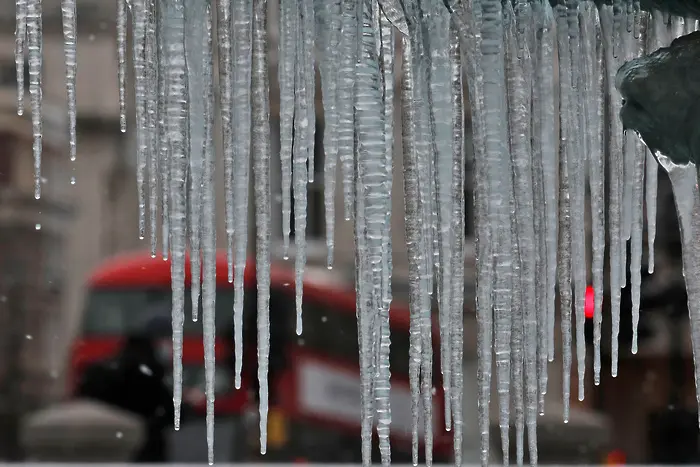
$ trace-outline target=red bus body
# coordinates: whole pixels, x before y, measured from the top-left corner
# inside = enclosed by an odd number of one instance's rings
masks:
[[[291,425],[297,422],[329,432],[343,432],[359,440],[359,409],[354,423],[349,413],[325,416],[322,410],[310,410],[301,403],[303,396],[300,392],[302,374],[306,369],[317,374],[325,369],[339,381],[346,377],[359,380],[359,367],[357,354],[351,359],[329,357],[323,349],[307,349],[303,341],[311,338],[306,329],[300,338],[290,333],[285,346],[287,364],[269,391],[279,394],[274,409],[280,411]],[[87,282],[88,295],[99,291],[162,290],[170,294],[171,280],[171,261],[151,257],[149,253],[139,252],[122,255],[106,261],[91,274]],[[354,319],[356,303],[353,287],[325,269],[321,271],[308,270],[304,283],[304,303],[322,307],[326,313]],[[93,335],[82,329],[72,348],[71,361],[71,379],[74,383],[87,365],[115,357],[125,335]],[[216,395],[216,417],[240,417],[251,402],[249,397],[252,377],[256,377],[256,350],[250,347],[245,349],[242,387],[237,391],[232,383],[223,393]],[[439,379],[439,352],[435,352],[435,390],[433,410],[435,462],[451,461],[452,437],[444,429],[444,397]],[[288,297],[293,309],[294,297],[294,268],[289,262],[273,262],[271,269],[271,291]],[[185,335],[183,347],[183,365],[203,367],[203,348],[201,335]],[[409,308],[394,301],[390,311],[392,339],[409,335]],[[217,366],[221,361],[233,368],[232,329],[217,329],[216,348]],[[228,266],[225,252],[217,252],[217,298],[224,291],[232,292],[233,286],[228,281]],[[410,453],[410,431],[395,430],[392,422],[392,445]],[[255,262],[249,259],[245,273],[245,294],[255,294],[256,286]],[[408,389],[408,374],[396,371],[392,366],[392,387],[401,392],[404,399]],[[188,256],[186,262],[186,286],[192,282]],[[438,344],[438,325],[434,323],[434,347]],[[396,414],[391,418],[404,420],[406,414]],[[276,311],[271,308],[270,319],[274,324]],[[196,408],[204,416],[204,405]],[[325,459],[330,463],[336,459]]]

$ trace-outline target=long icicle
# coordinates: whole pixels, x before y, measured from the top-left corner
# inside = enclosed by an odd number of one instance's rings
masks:
[[[271,206],[270,183],[269,96],[268,58],[267,43],[267,0],[253,0],[252,43],[251,105],[252,113],[252,145],[251,150],[254,160],[256,231],[256,268],[258,295],[257,306],[258,358],[258,376],[260,391],[260,453],[265,454],[267,447],[267,419],[269,394],[268,381],[270,334],[269,302],[270,298],[270,226]]]
[[[201,225],[202,273],[202,298],[203,330],[205,361],[206,417],[206,433],[209,466],[213,464],[214,459],[215,376],[216,372],[215,349],[216,327],[216,277],[217,273],[216,258],[216,232],[215,211],[216,205],[214,184],[215,156],[213,137],[214,114],[213,77],[213,42],[212,29],[213,17],[211,0],[205,0],[204,5],[206,10],[203,21],[204,34],[202,38],[205,51],[202,68],[203,80],[205,84],[204,95],[204,141],[201,203],[202,207]]]
[[[134,88],[135,92],[136,128],[136,154],[137,166],[136,173],[138,204],[138,233],[140,240],[145,238],[146,223],[145,219],[146,205],[145,189],[147,165],[146,157],[147,141],[146,106],[147,85],[146,80],[146,39],[147,17],[146,0],[132,0],[129,4],[132,15],[132,41],[133,65],[135,80]],[[185,74],[182,79],[187,79]]]
[[[415,147],[415,117],[412,97],[414,90],[414,79],[411,61],[412,55],[410,38],[402,37],[402,44],[402,135],[405,203],[406,214],[405,219],[406,240],[408,252],[409,280],[409,302],[410,316],[409,381],[412,399],[412,459],[413,465],[418,465],[418,446],[420,398],[420,358],[422,346],[420,327],[420,259],[418,253],[418,246],[420,234]]]
[[[157,253],[158,227],[157,222],[159,186],[158,180],[159,176],[159,151],[158,140],[159,136],[158,105],[159,96],[158,91],[159,73],[158,66],[157,17],[156,0],[148,0],[147,6],[148,12],[148,18],[146,30],[146,80],[147,84],[146,115],[147,130],[146,139],[146,148],[148,183],[149,236],[151,257],[155,258]]]
[[[531,8],[527,3],[518,2],[515,17],[517,21],[517,53],[521,57],[522,69],[516,61],[514,68],[514,90],[513,101],[515,109],[523,109],[519,113],[514,113],[511,125],[511,147],[514,170],[514,183],[517,211],[516,216],[521,263],[521,283],[523,316],[524,376],[525,383],[524,400],[525,423],[527,428],[528,446],[530,462],[537,462],[536,432],[538,392],[537,363],[538,330],[536,300],[536,234],[534,221],[535,215],[532,173],[533,162],[531,140],[532,131],[531,122],[532,77],[533,73],[527,34],[529,25],[532,21]],[[518,92],[518,86],[523,90]]]
[[[192,320],[197,321],[200,300],[201,274],[201,252],[202,196],[205,156],[207,150],[206,135],[206,100],[201,97],[207,93],[211,83],[206,81],[204,70],[209,52],[205,49],[208,45],[206,19],[208,8],[205,2],[201,0],[185,0],[185,47],[189,81],[188,85],[190,114],[189,118],[190,150],[189,165],[189,190],[188,197],[189,205],[188,216],[191,282]]]
[[[166,18],[166,9],[161,2],[158,2],[156,14],[157,69],[157,121],[158,129],[156,133],[157,144],[156,149],[156,156],[159,162],[160,175],[161,209],[162,219],[161,228],[162,256],[165,261],[169,257],[170,241],[170,219],[171,149],[169,139],[167,108],[169,87],[168,80],[168,51],[166,47],[166,36],[167,31]]]
[[[355,64],[357,38],[357,6],[358,0],[342,0],[342,16],[341,37],[339,45],[340,53],[340,62],[337,75],[338,87],[338,127],[337,131],[338,145],[338,158],[340,163],[343,182],[344,204],[344,212],[346,221],[351,218],[353,202],[353,162],[352,164],[353,130],[354,126],[352,105],[354,100]]]
[[[602,308],[604,289],[605,219],[605,199],[604,142],[603,133],[605,94],[605,71],[603,59],[603,47],[597,7],[591,2],[585,2],[581,23],[583,56],[594,59],[587,64],[586,75],[587,82],[586,89],[588,148],[588,172],[590,187],[590,200],[592,229],[592,270],[594,294],[594,362],[594,384],[598,385],[600,381],[601,359],[600,351],[602,315]]]
[[[434,177],[436,208],[437,241],[439,246],[434,250],[438,253],[437,285],[440,327],[440,358],[444,398],[450,401],[452,368],[450,355],[452,326],[451,319],[452,291],[451,282],[453,274],[452,267],[452,258],[454,254],[454,234],[451,223],[454,202],[453,171],[454,157],[452,145],[453,122],[452,107],[452,80],[449,57],[449,26],[450,16],[448,10],[438,3],[427,16],[428,37],[430,42],[430,84],[429,93],[432,112],[432,129],[434,137]],[[451,404],[446,403],[444,409],[445,427],[448,432],[451,428]]]
[[[186,211],[186,187],[187,147],[186,135],[187,131],[187,69],[185,53],[185,24],[183,0],[163,0],[161,4],[165,9],[164,24],[168,63],[167,71],[168,92],[166,113],[169,141],[171,150],[170,159],[171,166],[170,189],[170,214],[172,246],[171,264],[172,286],[173,391],[173,397],[175,418],[174,422],[175,430],[179,429],[182,397],[183,367],[182,363],[185,289]]]
[[[251,54],[252,44],[252,0],[234,0],[233,9],[232,30],[234,35],[233,54],[233,77],[234,91],[232,97],[233,112],[232,116],[233,130],[233,219],[235,226],[233,241],[234,255],[234,328],[236,347],[235,387],[240,388],[243,359],[243,319],[244,297],[244,281],[248,250],[249,180],[251,153],[251,88],[252,58]]]
[[[621,126],[616,118],[608,119],[610,137],[608,150],[610,171],[608,206],[608,225],[610,244],[610,309],[612,325],[611,346],[611,373],[614,378],[617,374],[618,356],[618,340],[620,321],[621,279],[621,272],[620,264],[622,260],[621,229],[621,201],[622,145],[622,137]],[[599,10],[601,23],[601,29],[605,45],[605,67],[607,74],[607,93],[615,92],[613,88],[614,78],[617,68],[615,64],[614,49],[618,48],[615,29],[613,24],[616,20],[611,7],[607,5],[601,5]],[[613,115],[618,115],[619,109],[615,99],[611,99],[609,112]]]
[[[559,52],[560,102],[560,126],[562,134],[560,140],[559,163],[559,250],[557,269],[561,313],[563,382],[563,412],[564,422],[568,421],[570,400],[571,368],[571,321],[572,299],[571,274],[571,212],[570,191],[569,158],[575,157],[570,144],[570,134],[573,130],[569,113],[571,112],[571,84],[569,43],[566,7],[559,4],[556,8]]]
[[[452,150],[453,154],[453,187],[455,196],[451,221],[454,238],[454,253],[451,258],[453,274],[451,282],[451,293],[452,301],[450,308],[452,329],[450,335],[450,360],[452,375],[451,400],[445,402],[452,404],[453,430],[453,441],[455,465],[462,465],[463,421],[463,395],[464,309],[464,245],[465,193],[464,110],[460,39],[457,22],[452,17],[449,27],[449,34],[451,86],[451,97],[453,124]]]
[[[524,264],[528,259],[528,252],[522,249],[522,244],[532,240],[527,237],[525,224],[532,221],[532,213],[526,218],[521,218],[522,210],[528,210],[524,199],[532,193],[531,185],[527,190],[523,185],[531,181],[529,174],[525,174],[524,164],[529,157],[524,129],[525,122],[528,118],[526,108],[529,104],[525,95],[528,89],[524,81],[523,70],[518,58],[524,58],[524,50],[520,50],[515,36],[515,15],[511,3],[504,3],[504,36],[507,110],[508,116],[510,152],[512,172],[510,179],[510,198],[513,268],[511,318],[511,378],[515,428],[516,459],[517,465],[522,465],[524,456],[524,408],[523,373],[524,361],[523,357],[524,347],[524,308],[527,300],[524,288]]]
[[[567,155],[570,185],[571,206],[571,255],[577,261],[571,261],[571,274],[573,293],[573,306],[575,322],[578,393],[578,400],[584,400],[585,365],[586,357],[585,330],[585,305],[587,262],[585,251],[585,161],[587,149],[587,142],[584,136],[586,132],[584,81],[583,71],[581,65],[581,45],[579,15],[579,0],[568,0],[567,5],[567,16],[571,73],[571,108],[568,118],[570,122],[569,132],[566,136],[570,142],[571,153]]]
[[[505,86],[503,30],[501,1],[496,0],[481,0],[480,5],[482,15],[481,34],[482,38],[481,57],[483,69],[484,97],[485,150],[488,167],[487,179],[490,183],[491,193],[484,201],[488,203],[488,221],[495,230],[492,240],[494,249],[494,283],[495,347],[497,371],[497,387],[500,403],[499,417],[503,462],[507,464],[509,457],[510,392],[510,358],[512,282],[511,228],[509,199],[511,166],[508,148],[507,125],[504,97],[502,91]],[[479,238],[480,243],[486,240]]]
[[[323,146],[324,150],[324,200],[326,231],[326,243],[328,252],[327,267],[332,267],[334,261],[335,235],[335,204],[336,176],[338,157],[338,85],[335,67],[340,59],[339,48],[341,37],[341,10],[342,0],[335,0],[327,2],[322,2],[322,6],[316,16],[321,32],[317,42],[317,47],[322,50],[319,60],[319,67],[321,76],[324,122]]]

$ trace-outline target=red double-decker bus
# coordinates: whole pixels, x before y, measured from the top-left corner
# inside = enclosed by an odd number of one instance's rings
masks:
[[[360,385],[354,287],[352,283],[325,268],[308,267],[304,279],[303,336],[295,335],[295,295],[293,265],[289,262],[273,262],[271,273],[270,319],[271,323],[270,402],[267,461],[360,462]],[[144,252],[122,255],[104,262],[89,276],[81,330],[74,343],[71,355],[72,382],[76,380],[87,366],[115,357],[125,336],[134,332],[147,330],[153,320],[170,323],[171,287],[170,262]],[[221,463],[256,459],[259,448],[257,436],[246,415],[256,411],[255,394],[257,371],[255,342],[257,289],[254,260],[248,262],[245,275],[244,334],[245,353],[241,389],[235,390],[233,378],[233,288],[227,279],[227,264],[225,252],[217,254],[216,339],[216,423],[215,460]],[[409,314],[407,306],[395,302],[391,309],[392,461],[411,462],[411,397],[409,387]],[[175,462],[201,461],[207,457],[203,402],[194,408],[197,415],[183,420],[180,431],[173,433],[171,460]],[[183,379],[184,390],[204,389],[204,373],[201,323],[186,319],[184,328]],[[436,391],[433,400],[434,462],[449,462],[452,458],[452,438],[444,429],[444,400],[436,351],[434,378]],[[162,347],[165,367],[171,369],[171,346],[169,338],[164,338]],[[186,314],[191,316],[191,296],[186,290]],[[189,260],[185,282],[190,283]]]

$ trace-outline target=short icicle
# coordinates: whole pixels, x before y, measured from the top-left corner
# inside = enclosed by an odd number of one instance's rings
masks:
[[[295,93],[297,31],[299,19],[297,10],[298,6],[298,0],[279,0],[280,7],[278,65],[280,97],[280,152],[281,174],[282,211],[283,257],[287,260],[289,248],[291,219],[292,158]],[[331,80],[324,78],[325,63],[322,59],[321,64],[322,81],[324,85]],[[332,119],[333,113],[326,111],[326,121]],[[323,92],[324,104],[329,98],[329,92]]]
[[[41,171],[42,149],[42,108],[43,94],[42,83],[43,57],[42,0],[27,0],[27,12],[26,16],[27,26],[27,40],[29,75],[29,88],[31,103],[32,137],[32,149],[34,161],[34,195],[37,200],[40,196],[42,180]]]
[[[25,45],[27,33],[27,4],[28,0],[16,0],[15,6],[16,6],[15,52],[16,75],[17,85],[17,114],[21,117],[24,113],[24,107],[25,85],[24,79],[25,65]]]
[[[219,103],[222,138],[224,169],[225,217],[226,245],[228,268],[228,282],[234,282],[234,254],[233,247],[235,227],[233,191],[234,163],[233,118],[232,105],[234,84],[233,83],[233,61],[232,52],[233,46],[232,25],[232,0],[216,0],[217,12],[218,69],[219,75]],[[234,338],[235,346],[236,363],[240,361],[242,352],[242,341]],[[236,387],[240,387],[240,372],[236,369],[235,380]],[[234,322],[234,329],[243,324]]]
[[[127,18],[128,20],[126,0],[117,0],[117,59],[119,91],[118,89],[120,116],[120,129],[122,133],[126,133],[126,93],[127,41]],[[17,0],[20,2],[25,0]]]
[[[69,137],[69,156],[71,161],[75,161],[77,152],[76,143],[77,134],[76,129],[77,109],[76,104],[76,84],[77,62],[77,30],[76,7],[76,0],[62,0],[61,6],[64,42],[65,63],[66,67],[65,79],[67,92]]]

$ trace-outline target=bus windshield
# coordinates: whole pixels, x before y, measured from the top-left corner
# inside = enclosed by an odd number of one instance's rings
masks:
[[[83,322],[83,334],[87,336],[121,336],[141,332],[156,333],[162,335],[170,335],[171,329],[172,292],[168,289],[93,289],[88,293]],[[231,333],[234,294],[232,290],[218,290],[216,297],[216,328],[218,333]],[[184,305],[185,311],[184,334],[198,336],[202,334],[202,307],[201,296],[199,303],[199,321],[192,322],[192,306],[190,289],[186,289]]]

